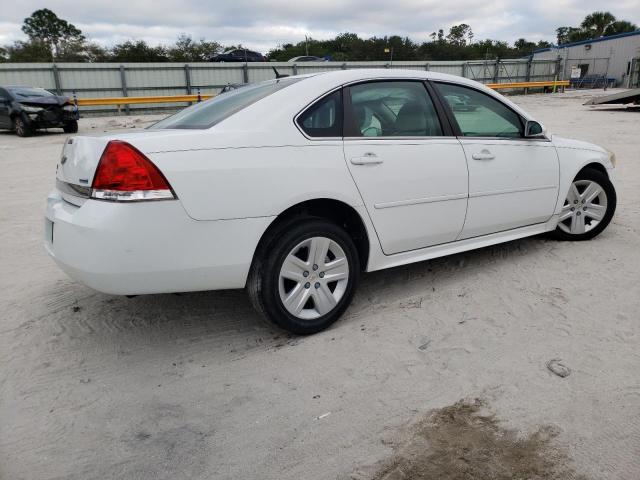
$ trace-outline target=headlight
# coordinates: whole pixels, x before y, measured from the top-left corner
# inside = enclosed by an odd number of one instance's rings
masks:
[[[26,113],[30,114],[34,113],[38,113],[44,110],[43,108],[39,107],[26,106],[22,106],[22,110]]]
[[[614,167],[616,167],[616,157],[615,153],[608,150],[607,151],[609,156],[609,160],[613,166]]]

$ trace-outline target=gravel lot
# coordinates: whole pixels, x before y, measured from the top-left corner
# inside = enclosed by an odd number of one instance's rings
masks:
[[[410,438],[407,429],[436,409],[448,408],[462,399],[481,399],[484,411],[494,415],[501,428],[513,429],[523,437],[538,431],[552,431],[551,448],[565,453],[572,470],[590,479],[638,479],[640,471],[640,110],[582,107],[590,93],[572,93],[512,97],[555,133],[597,143],[617,152],[618,211],[610,227],[594,241],[571,244],[533,238],[365,276],[352,308],[331,330],[307,338],[290,337],[261,323],[241,290],[123,298],[97,293],[70,280],[46,255],[41,241],[44,200],[53,183],[55,166],[65,134],[43,133],[27,140],[0,132],[0,362],[0,479],[275,479],[388,478],[374,474]],[[143,125],[154,117],[83,118],[80,133]],[[565,379],[552,374],[545,365],[557,358],[572,371]],[[436,433],[425,429],[427,441]]]

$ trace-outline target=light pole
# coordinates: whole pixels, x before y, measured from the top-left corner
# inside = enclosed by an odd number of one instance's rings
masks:
[[[392,64],[393,58],[393,47],[385,47],[384,50],[385,53],[390,53],[390,64]]]

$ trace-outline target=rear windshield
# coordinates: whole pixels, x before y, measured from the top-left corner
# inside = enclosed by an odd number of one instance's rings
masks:
[[[53,96],[53,94],[46,90],[41,88],[15,87],[9,87],[8,90],[18,99],[22,98],[45,97]]]
[[[220,94],[209,100],[196,104],[162,120],[149,128],[155,129],[204,129],[209,128],[248,106],[265,97],[302,79],[299,78],[285,78],[283,79],[271,80],[245,86]]]

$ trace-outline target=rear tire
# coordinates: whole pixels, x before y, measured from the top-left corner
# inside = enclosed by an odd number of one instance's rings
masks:
[[[612,183],[606,175],[596,170],[590,169],[585,169],[576,176],[571,185],[560,216],[560,221],[555,231],[551,233],[551,237],[561,240],[580,241],[589,240],[600,234],[609,224],[614,214],[617,201],[616,193]]]
[[[27,123],[21,116],[14,117],[14,129],[16,133],[19,137],[27,137],[31,136],[33,132],[31,128]]]
[[[64,132],[70,134],[79,132],[78,131],[78,122],[75,120],[71,120],[73,121],[66,122],[63,127]]]
[[[247,282],[247,291],[256,310],[272,323],[292,333],[304,335],[316,333],[327,328],[341,316],[350,304],[359,280],[360,268],[358,252],[349,234],[337,225],[321,218],[305,217],[282,225],[265,238],[254,259]]]

